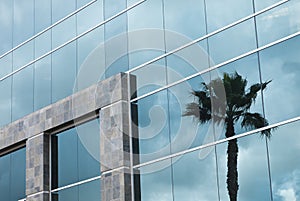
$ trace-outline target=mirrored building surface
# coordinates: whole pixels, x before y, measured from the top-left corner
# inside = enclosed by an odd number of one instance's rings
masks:
[[[184,0],[67,0],[0,0],[0,201],[91,201],[226,201],[296,201],[300,199],[300,0]]]

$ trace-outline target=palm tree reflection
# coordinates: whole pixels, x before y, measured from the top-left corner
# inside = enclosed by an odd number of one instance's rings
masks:
[[[255,102],[258,92],[264,90],[271,81],[266,81],[268,82],[254,84],[247,89],[246,90],[247,80],[243,78],[236,72],[232,74],[224,73],[222,79],[213,80],[208,84],[202,83],[202,90],[191,92],[197,98],[197,102],[187,104],[184,116],[195,116],[201,124],[203,124],[209,121],[219,122],[223,119],[225,122],[226,131],[225,133],[226,139],[235,135],[235,130],[234,125],[241,121],[241,127],[248,129],[254,129],[263,127],[268,125],[268,121],[260,113],[251,113],[250,108]],[[236,201],[239,187],[238,182],[238,172],[237,168],[238,148],[237,139],[228,140],[227,155],[227,180],[226,180],[230,201]],[[270,138],[272,130],[269,129],[261,131],[262,135]],[[222,92],[221,88],[225,89],[226,96],[226,100],[222,100],[220,97]]]

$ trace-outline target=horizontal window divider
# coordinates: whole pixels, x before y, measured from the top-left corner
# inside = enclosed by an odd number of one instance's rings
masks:
[[[98,176],[88,179],[78,182],[64,186],[53,190],[50,192],[52,193],[67,189],[73,187],[77,186],[93,181],[97,180],[101,178],[101,174],[100,176]]]
[[[140,168],[144,166],[149,165],[162,161],[187,154],[195,151],[203,149],[208,147],[215,146],[222,143],[227,142],[231,140],[240,138],[244,137],[260,132],[264,130],[276,128],[276,127],[295,122],[300,120],[300,116],[293,118],[283,121],[267,126],[257,129],[253,130],[240,134],[227,138],[223,139],[210,143],[193,148],[189,149],[179,152],[163,157],[150,161],[133,166],[134,169]]]
[[[159,92],[166,89],[181,83],[198,76],[219,68],[223,66],[253,54],[268,48],[272,46],[276,45],[280,43],[288,40],[299,35],[300,35],[300,31],[285,37],[258,48],[245,53],[233,58],[221,63],[203,70],[199,72],[182,79],[167,85],[155,90],[148,93],[142,95],[138,97],[131,100],[131,102],[133,102],[138,101],[138,100],[154,94],[155,93]]]
[[[41,192],[37,192],[26,196],[29,198],[29,197],[33,197],[37,195],[44,194],[48,194],[51,192],[47,191],[39,191]],[[26,201],[26,198],[22,199],[18,201]]]
[[[103,172],[102,173],[103,176],[107,174],[112,174],[110,173],[117,172],[123,170],[130,170],[130,167],[124,166],[123,166],[113,169],[108,170]]]
[[[284,0],[277,3],[262,10],[245,17],[237,21],[223,27],[206,35],[192,41],[182,46],[170,51],[147,62],[133,68],[127,71],[128,72],[130,73],[157,61],[163,58],[175,53],[192,45],[219,33],[232,27],[248,20],[254,17],[270,10],[291,0]]]
[[[13,75],[27,67],[31,65],[45,57],[48,56],[53,53],[71,43],[75,41],[79,38],[91,32],[92,31],[108,22],[121,15],[142,3],[146,1],[147,0],[142,0],[120,12],[104,21],[95,26],[88,30],[84,32],[72,39],[59,46],[45,54],[32,61],[9,74],[5,76],[0,79],[0,82],[9,77]]]
[[[36,34],[20,44],[13,48],[7,52],[0,56],[0,59],[4,57],[10,53],[14,51],[20,47],[31,41],[41,35],[49,30],[54,27],[61,23],[67,19],[71,17],[84,9],[99,0],[93,0],[80,8],[69,14],[58,21],[51,25],[45,29]]]

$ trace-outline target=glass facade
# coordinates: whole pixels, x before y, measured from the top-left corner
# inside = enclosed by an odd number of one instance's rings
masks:
[[[20,200],[26,198],[25,189],[25,183],[26,179],[25,175],[26,169],[26,159],[25,148],[21,148],[21,149],[12,152],[3,156],[0,156],[0,191],[1,199],[8,201],[15,201]]]
[[[98,201],[101,196],[100,193],[100,138],[99,121],[96,119],[65,131],[51,136],[51,157],[52,183],[51,181],[52,197],[52,201],[65,201],[74,200],[81,201],[85,200]]]
[[[132,188],[136,201],[164,200],[168,201],[193,200],[239,200],[294,201],[300,199],[299,127],[300,109],[299,103],[300,67],[300,0],[184,0],[122,0],[113,2],[108,0],[69,0],[67,4],[59,0],[0,0],[0,128],[8,124],[58,101],[113,75],[123,72],[136,78],[132,84],[137,86],[130,101],[133,119],[129,126],[138,138],[131,141],[138,158],[130,167],[139,173]],[[51,193],[53,201],[84,200],[100,200],[100,142],[98,120],[94,120],[52,136],[52,179]],[[6,175],[14,175],[13,163],[10,154],[0,157],[0,166],[9,167],[0,179],[0,197],[5,196],[6,200],[15,201],[24,197],[13,198],[10,189],[14,181]]]

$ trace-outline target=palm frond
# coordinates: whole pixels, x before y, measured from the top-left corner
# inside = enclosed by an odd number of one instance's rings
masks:
[[[247,129],[256,129],[261,128],[268,125],[268,122],[261,114],[257,113],[251,113],[247,112],[243,114],[242,118],[241,126]],[[271,129],[268,129],[263,131],[262,130],[261,134],[264,135],[269,138],[271,137]]]

